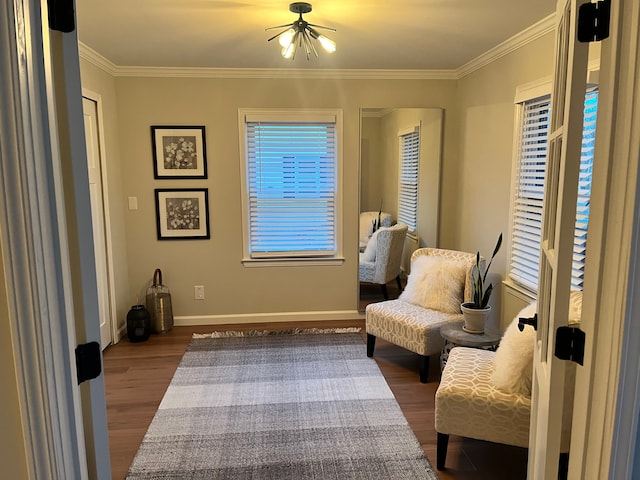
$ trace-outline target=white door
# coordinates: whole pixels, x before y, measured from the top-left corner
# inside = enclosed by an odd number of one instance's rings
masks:
[[[577,19],[577,10],[584,0],[558,0],[556,10],[556,45],[555,68],[551,110],[551,125],[549,139],[548,160],[543,217],[542,246],[540,270],[540,285],[538,295],[538,326],[536,346],[534,356],[534,365],[528,479],[548,479],[557,478],[558,470],[566,362],[554,356],[556,330],[568,324],[572,258],[576,213],[577,190],[579,174],[588,51],[588,45],[576,41]]]
[[[83,96],[83,107],[89,182],[89,186],[95,257],[100,329],[101,346],[103,350],[112,342],[111,331],[111,316],[107,256],[102,178],[101,169],[101,158],[98,123],[97,106],[96,102]]]

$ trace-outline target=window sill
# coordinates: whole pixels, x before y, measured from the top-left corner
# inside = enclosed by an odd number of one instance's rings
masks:
[[[250,268],[263,267],[298,267],[321,266],[338,266],[343,264],[345,260],[344,257],[323,258],[293,258],[289,259],[283,258],[267,258],[261,259],[243,258],[242,260],[243,266]]]
[[[532,291],[529,289],[517,283],[510,279],[507,279],[502,282],[505,287],[510,289],[510,290],[515,292],[524,298],[528,298],[529,300],[533,301],[537,300],[537,293]]]

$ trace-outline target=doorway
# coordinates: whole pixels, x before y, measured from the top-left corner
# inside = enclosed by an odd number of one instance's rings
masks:
[[[113,269],[111,264],[109,251],[108,228],[106,205],[109,204],[106,200],[107,191],[105,187],[106,177],[103,163],[105,158],[101,132],[101,117],[99,113],[99,98],[91,98],[83,94],[83,110],[89,184],[96,272],[100,327],[100,343],[103,350],[117,338],[114,334],[113,327],[116,323],[113,318],[115,307],[111,282]]]

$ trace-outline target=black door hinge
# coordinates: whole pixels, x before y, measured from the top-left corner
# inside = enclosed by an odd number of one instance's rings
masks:
[[[610,22],[611,0],[602,0],[595,3],[586,3],[580,6],[578,14],[578,27],[577,32],[578,40],[583,43],[587,43],[603,40],[609,37],[610,29]]]
[[[76,365],[78,384],[97,377],[101,374],[101,352],[99,343],[96,341],[78,345],[75,350],[76,361]]]
[[[49,28],[55,30],[67,33],[74,31],[75,27],[75,17],[74,4],[73,0],[47,0],[48,14]]]
[[[556,331],[555,348],[555,356],[560,359],[573,361],[583,366],[586,335],[583,331],[576,327],[563,326],[558,328]]]

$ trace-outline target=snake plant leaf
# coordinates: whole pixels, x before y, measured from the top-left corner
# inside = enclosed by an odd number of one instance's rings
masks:
[[[486,308],[487,306],[492,292],[493,286],[492,284],[489,284],[485,291],[483,299],[482,298],[481,308]]]
[[[473,308],[478,309],[483,309],[487,307],[493,288],[492,283],[485,287],[486,279],[493,260],[501,248],[503,237],[502,233],[500,233],[488,264],[483,273],[480,268],[480,255],[479,250],[476,255],[476,262],[472,269],[473,291]]]

